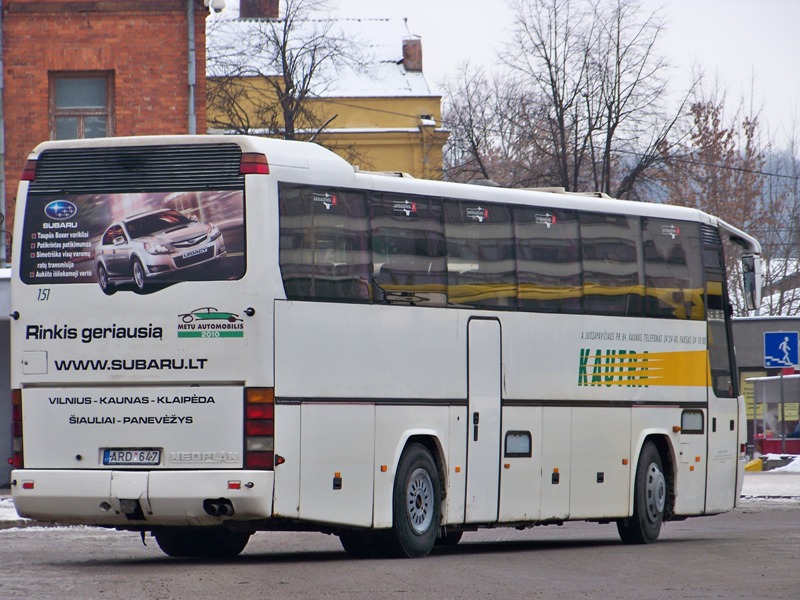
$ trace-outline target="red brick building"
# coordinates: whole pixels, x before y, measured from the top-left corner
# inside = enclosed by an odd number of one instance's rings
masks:
[[[206,132],[205,59],[205,19],[209,11],[201,0],[2,0],[3,109],[0,113],[5,141],[3,163],[6,221],[0,228],[13,232],[14,202],[18,180],[28,152],[39,142],[54,139],[83,137],[202,133]],[[190,64],[196,77],[190,81]]]

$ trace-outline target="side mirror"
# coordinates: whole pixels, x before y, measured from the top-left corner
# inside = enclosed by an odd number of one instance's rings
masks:
[[[742,267],[745,305],[747,309],[751,311],[760,307],[761,303],[761,290],[762,284],[761,261],[760,257],[752,255],[748,255],[743,257],[741,261]]]

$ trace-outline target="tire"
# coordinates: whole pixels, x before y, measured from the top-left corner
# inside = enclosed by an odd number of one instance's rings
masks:
[[[110,282],[108,274],[104,266],[101,262],[97,267],[98,282],[101,289],[106,295],[110,295],[114,294],[116,290],[114,284]]]
[[[173,557],[232,558],[241,553],[249,541],[250,532],[234,532],[222,527],[169,527],[155,530],[153,534],[159,547],[166,554]]]
[[[617,522],[618,532],[624,544],[647,544],[655,542],[659,536],[664,516],[666,500],[668,493],[668,485],[664,475],[661,457],[655,445],[651,442],[646,442],[642,449],[637,468],[634,490],[634,505],[633,514],[630,518],[622,519]]]
[[[361,531],[348,530],[339,532],[340,543],[349,556],[359,559],[374,558],[383,558],[388,556],[390,545],[385,531]]]
[[[394,485],[393,500],[393,527],[390,534],[389,550],[392,555],[400,557],[417,558],[428,555],[436,542],[440,520],[441,486],[435,462],[427,448],[420,444],[411,444],[403,454],[399,463]]]
[[[450,531],[439,537],[438,537],[435,543],[436,546],[445,547],[452,547],[457,545],[460,541],[463,535],[463,531]]]
[[[146,281],[146,275],[145,270],[140,259],[134,258],[131,268],[132,268],[133,282],[135,289],[139,294],[145,291]]]

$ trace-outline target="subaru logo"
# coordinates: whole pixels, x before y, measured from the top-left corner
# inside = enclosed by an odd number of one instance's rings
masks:
[[[44,207],[44,211],[48,218],[58,220],[65,220],[74,216],[78,211],[77,206],[72,202],[65,200],[57,200],[49,203]]]

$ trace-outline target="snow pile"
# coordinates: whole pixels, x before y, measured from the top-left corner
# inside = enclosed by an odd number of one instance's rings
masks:
[[[8,497],[0,497],[0,522],[21,520],[21,518],[17,515],[12,498]]]
[[[794,456],[792,461],[784,466],[773,469],[769,472],[777,473],[778,472],[785,472],[800,473],[800,456]],[[784,455],[769,454],[761,457],[763,461],[772,460],[779,460],[789,458]]]

